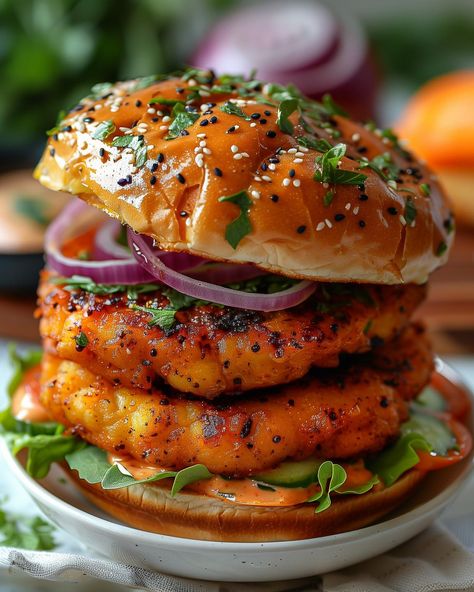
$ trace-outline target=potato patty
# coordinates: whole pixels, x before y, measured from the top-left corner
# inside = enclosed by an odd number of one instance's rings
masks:
[[[407,401],[416,396],[429,379],[433,364],[429,345],[421,328],[411,325],[399,338],[369,354],[354,357],[338,369],[317,369],[301,380],[288,385],[261,390],[241,397],[221,397],[213,402],[159,390],[148,394],[139,389],[115,386],[76,363],[45,354],[43,365],[41,401],[52,417],[89,442],[113,453],[127,454],[136,459],[144,459],[147,463],[178,469],[197,463],[204,463],[213,473],[242,477],[277,465],[286,459],[303,459],[314,454],[324,458],[351,458],[380,450],[398,434],[400,423],[407,418]]]
[[[199,304],[177,312],[175,326],[167,331],[149,325],[151,314],[131,308],[131,303],[123,293],[99,295],[79,290],[69,291],[52,282],[49,273],[43,273],[39,291],[40,329],[46,351],[63,359],[76,362],[117,385],[148,390],[165,382],[177,390],[212,399],[224,393],[229,394],[288,383],[305,375],[312,366],[325,367],[338,366],[340,353],[367,352],[373,343],[392,339],[408,322],[412,313],[425,296],[426,287],[412,284],[405,286],[320,285],[312,297],[299,306],[278,312],[264,313],[221,307],[210,304]],[[159,291],[137,297],[140,306],[163,308],[170,304],[164,292]],[[82,332],[86,346],[78,345],[78,337]]]

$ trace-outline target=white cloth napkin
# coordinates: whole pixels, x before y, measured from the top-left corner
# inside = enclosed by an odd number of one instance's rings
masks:
[[[27,574],[35,578],[72,583],[80,580],[109,582],[153,592],[371,592],[435,592],[474,591],[474,517],[460,517],[450,522],[449,526],[461,536],[467,535],[463,541],[456,538],[441,524],[435,525],[405,544],[385,554],[344,570],[319,577],[289,582],[258,584],[235,584],[195,581],[168,576],[152,571],[76,554],[23,551],[0,547],[0,574],[3,569],[10,574]]]

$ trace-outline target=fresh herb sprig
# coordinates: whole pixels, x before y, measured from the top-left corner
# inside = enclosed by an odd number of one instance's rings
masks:
[[[15,515],[7,511],[5,507],[6,499],[0,500],[3,507],[0,507],[0,546],[5,546],[38,551],[48,551],[56,548],[56,543],[53,534],[55,530],[54,526],[39,516],[28,518]]]
[[[314,180],[324,183],[346,185],[359,185],[364,183],[367,177],[363,174],[355,171],[348,171],[339,168],[340,162],[344,156],[347,148],[346,144],[339,143],[327,150],[320,156],[316,158],[316,163],[317,167],[314,176]]]
[[[252,231],[252,226],[249,217],[249,211],[253,204],[253,203],[246,191],[241,191],[228,196],[223,196],[219,198],[219,202],[223,203],[228,202],[238,206],[240,212],[238,216],[227,225],[225,233],[225,237],[228,243],[235,249],[243,238]]]

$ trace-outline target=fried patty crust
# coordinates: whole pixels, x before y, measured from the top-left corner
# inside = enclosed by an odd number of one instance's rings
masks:
[[[273,387],[238,397],[223,397],[209,401],[156,388],[149,394],[140,389],[113,385],[106,379],[93,373],[84,366],[46,354],[43,363],[41,400],[53,419],[65,425],[70,432],[111,453],[124,454],[157,466],[178,469],[198,463],[204,463],[212,473],[238,477],[245,477],[277,465],[287,459],[300,460],[315,454],[321,458],[350,459],[383,449],[399,432],[400,425],[408,416],[407,402],[418,394],[429,379],[433,367],[432,354],[422,328],[413,324],[395,340],[369,354],[354,357],[338,369],[315,369],[303,379],[284,386]]]
[[[302,377],[313,367],[336,367],[342,354],[366,352],[375,344],[393,339],[408,323],[413,312],[425,297],[426,287],[413,284],[392,286],[341,284],[320,284],[315,294],[300,306],[276,312],[264,313],[199,303],[177,312],[175,325],[167,331],[157,326],[150,326],[151,314],[132,308],[134,304],[160,309],[169,306],[166,289],[138,296],[137,301],[130,301],[124,293],[100,295],[77,289],[67,289],[57,284],[49,272],[43,272],[39,292],[40,330],[46,352],[65,360],[75,362],[118,386],[150,390],[166,383],[178,391],[212,399],[222,394],[238,393],[288,383]]]

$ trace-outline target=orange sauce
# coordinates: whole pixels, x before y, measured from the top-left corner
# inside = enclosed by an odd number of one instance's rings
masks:
[[[46,422],[50,420],[49,416],[46,410],[42,405],[40,401],[40,381],[41,365],[39,364],[29,369],[25,374],[21,383],[14,394],[12,401],[12,412],[15,418],[26,422],[35,423]]]
[[[63,245],[61,250],[64,256],[71,258],[79,258],[86,254],[92,254],[94,247],[94,238],[98,228],[93,228],[75,237],[67,240]]]

